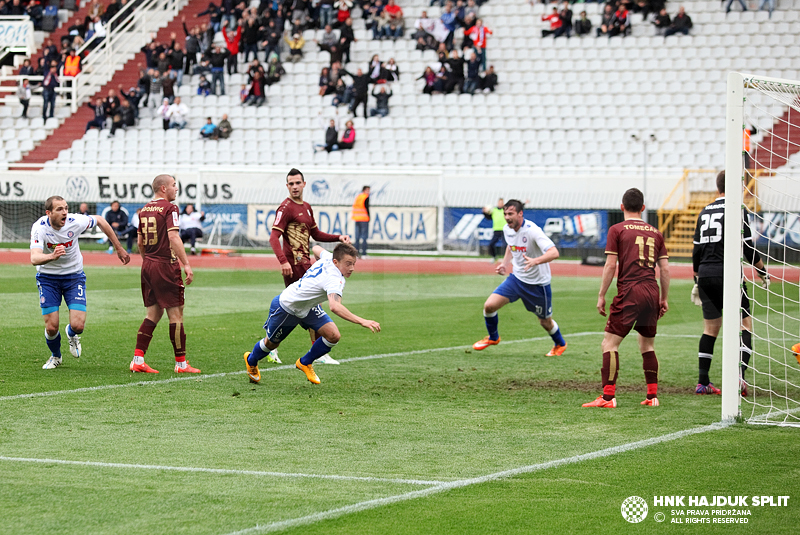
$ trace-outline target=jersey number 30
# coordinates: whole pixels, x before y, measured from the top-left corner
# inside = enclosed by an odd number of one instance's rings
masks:
[[[146,217],[142,219],[142,223],[143,245],[155,245],[158,243],[157,226],[157,221],[155,217]]]
[[[635,242],[638,246],[639,252],[639,264],[644,267],[654,267],[655,261],[654,254],[655,256],[655,241],[653,237],[648,237],[645,242],[644,236],[637,236]]]

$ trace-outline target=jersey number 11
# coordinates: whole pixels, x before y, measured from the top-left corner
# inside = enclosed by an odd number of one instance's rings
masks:
[[[653,237],[649,237],[645,240],[644,236],[637,236],[635,242],[638,246],[639,250],[639,264],[643,267],[654,267],[655,263],[654,253],[655,245],[655,241]]]

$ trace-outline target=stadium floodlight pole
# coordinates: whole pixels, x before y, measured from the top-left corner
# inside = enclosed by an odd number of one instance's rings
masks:
[[[657,137],[653,134],[647,137],[640,137],[636,134],[632,134],[631,137],[636,141],[642,143],[643,151],[643,184],[642,191],[646,206],[649,202],[647,195],[647,163],[648,159],[647,146],[649,142],[655,142]],[[647,223],[647,210],[645,209],[642,214],[642,219]]]
[[[735,72],[729,72],[727,82],[726,143],[725,221],[724,236],[723,298],[722,383],[722,421],[731,421],[740,417],[740,400],[738,382],[740,353],[742,253],[742,222],[743,138],[744,78],[742,74]]]

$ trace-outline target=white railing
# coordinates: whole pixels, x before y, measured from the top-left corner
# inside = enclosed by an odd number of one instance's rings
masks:
[[[86,55],[81,65],[81,72],[75,77],[58,76],[61,84],[56,90],[58,98],[56,106],[69,105],[72,113],[76,112],[79,106],[93,95],[112,78],[117,69],[127,62],[126,56],[138,53],[142,47],[150,42],[154,31],[168,24],[188,2],[188,0],[146,0],[142,3],[122,10],[106,23],[107,32],[104,38],[93,36],[77,51],[81,55]],[[15,94],[23,79],[28,79],[33,84],[42,80],[41,76],[0,75],[0,100],[4,100],[6,104],[15,103]],[[41,103],[41,87],[33,87],[32,105]],[[30,23],[27,17],[4,17],[16,19],[25,19]],[[31,24],[30,38],[32,43],[33,33]],[[2,85],[13,80],[14,85]]]
[[[188,2],[188,0],[147,0],[132,9],[123,9],[106,23],[107,33],[104,38],[91,37],[78,51],[79,54],[88,54],[82,62],[82,71],[76,78],[76,82],[73,86],[72,111],[75,112],[80,104],[87,100],[112,78],[117,69],[126,63],[125,55],[138,53],[141,47],[149,43],[152,37],[152,32],[168,24]]]
[[[31,95],[30,106],[41,105],[43,103],[41,83],[45,76],[29,75],[15,75],[13,76],[0,76],[0,82],[5,81],[14,81],[16,85],[0,85],[0,100],[4,101],[6,105],[13,103],[17,103],[16,97],[16,93],[23,80],[28,79],[31,85]],[[54,89],[57,97],[56,106],[57,107],[70,103],[68,99],[73,98],[74,83],[75,77],[58,76],[60,85]]]

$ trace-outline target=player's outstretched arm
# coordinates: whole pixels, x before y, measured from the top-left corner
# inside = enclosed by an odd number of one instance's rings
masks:
[[[311,249],[312,253],[318,261],[321,257],[322,253],[324,250],[321,246],[317,245],[314,245]]]
[[[662,258],[658,260],[660,284],[660,293],[661,291],[659,318],[663,316],[669,310],[668,301],[668,297],[670,282],[670,276],[669,263],[667,258]]]
[[[310,230],[310,235],[315,241],[320,242],[335,242],[350,243],[351,241],[349,236],[344,234],[339,235],[335,234],[330,234],[322,232],[317,226]]]
[[[125,265],[130,262],[130,257],[126,250],[123,248],[110,224],[102,217],[96,217],[97,224],[103,232],[108,238],[122,264]]]
[[[329,294],[328,296],[331,312],[345,320],[369,329],[373,332],[380,332],[381,328],[379,323],[375,321],[363,319],[349,311],[341,302],[341,296],[337,294]]]
[[[613,280],[616,271],[618,258],[616,254],[607,254],[602,276],[600,289],[597,304],[597,309],[601,316],[606,316],[605,303],[605,296]]]
[[[511,249],[507,245],[503,260],[501,262],[496,268],[496,273],[500,275],[505,275],[511,272],[511,264],[512,256]]]
[[[192,283],[193,279],[193,273],[188,261],[183,242],[180,237],[178,229],[173,229],[168,231],[168,233],[171,249],[180,262],[183,266],[186,275],[185,284],[188,285]]]
[[[43,249],[33,248],[30,250],[31,254],[31,261],[32,265],[42,265],[50,262],[62,256],[67,252],[63,245],[59,245],[54,248],[53,253],[44,253]]]

